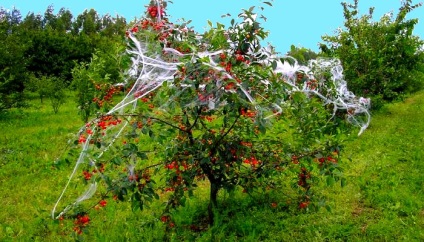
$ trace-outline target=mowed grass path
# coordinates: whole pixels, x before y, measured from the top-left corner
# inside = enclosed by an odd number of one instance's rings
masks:
[[[348,144],[344,150],[342,163],[348,183],[346,187],[335,186],[322,188],[333,211],[322,210],[308,213],[299,212],[294,209],[274,208],[270,206],[270,202],[277,202],[284,205],[285,198],[275,191],[272,195],[257,199],[240,194],[231,199],[221,195],[222,213],[214,227],[200,231],[189,230],[189,225],[200,221],[206,209],[205,198],[197,198],[175,214],[176,226],[172,236],[175,241],[375,241],[424,241],[424,92],[422,91],[402,102],[386,106],[382,111],[374,114],[370,128],[361,136]],[[31,109],[15,110],[0,116],[0,241],[72,241],[72,222],[62,225],[50,218],[50,212],[66,182],[74,165],[62,165],[59,170],[53,166],[54,161],[63,151],[70,136],[76,133],[83,124],[77,114],[75,104],[70,101],[61,108],[58,114],[54,114],[47,101],[43,106],[38,100],[33,100]],[[83,237],[88,241],[160,241],[165,230],[159,221],[149,223],[159,211],[132,212],[126,204],[110,202],[104,209],[93,214],[91,227]]]

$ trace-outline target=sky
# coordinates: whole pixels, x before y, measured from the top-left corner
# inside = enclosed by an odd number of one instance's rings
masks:
[[[321,35],[334,35],[336,29],[343,26],[344,21],[341,0],[274,0],[272,8],[258,0],[173,0],[167,9],[167,13],[172,21],[179,19],[192,20],[191,24],[199,32],[203,32],[207,25],[207,20],[223,23],[227,25],[232,18],[236,18],[241,9],[247,9],[253,6],[266,6],[262,14],[267,17],[267,21],[263,23],[263,27],[270,32],[267,42],[272,44],[278,52],[284,54],[289,50],[291,45],[307,48],[318,52],[318,43],[322,42]],[[0,7],[8,9],[16,8],[20,10],[23,17],[29,12],[39,13],[43,14],[49,5],[53,5],[56,13],[62,7],[69,9],[75,18],[86,9],[94,9],[101,15],[107,14],[124,16],[129,21],[142,15],[149,0],[126,0],[122,1],[102,0],[0,0]],[[385,13],[393,11],[396,16],[402,0],[359,0],[360,13],[366,14],[371,6],[375,7],[374,16],[376,21]],[[421,21],[415,27],[414,34],[424,40],[424,5],[408,14],[408,18],[417,18]],[[231,14],[231,18],[222,18],[221,16],[227,13]],[[418,0],[413,0],[413,3],[418,3]],[[354,0],[344,0],[350,2]]]

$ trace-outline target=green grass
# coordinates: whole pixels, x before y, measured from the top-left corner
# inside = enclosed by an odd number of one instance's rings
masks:
[[[345,187],[322,187],[332,211],[322,209],[317,212],[299,212],[292,206],[286,206],[286,198],[278,191],[252,197],[237,191],[234,195],[220,193],[220,208],[215,227],[208,228],[205,223],[207,188],[198,189],[196,198],[172,215],[177,225],[170,236],[173,241],[357,241],[420,241],[424,240],[424,147],[424,92],[420,92],[403,102],[389,105],[374,115],[370,128],[361,136],[348,144],[344,151],[342,164],[349,184]],[[61,155],[69,137],[83,124],[79,117],[74,104],[70,100],[60,109],[58,114],[54,114],[48,102],[42,106],[36,98],[28,109],[14,110],[0,116],[0,194],[0,241],[73,241],[72,221],[61,223],[50,218],[50,213],[74,165],[62,165],[59,170],[53,166],[54,160]],[[106,207],[91,214],[92,223],[82,237],[87,241],[161,241],[165,233],[164,226],[157,218],[161,211],[155,205],[141,212],[132,212],[129,203],[116,203],[110,200]],[[271,202],[278,202],[277,209],[270,206]]]

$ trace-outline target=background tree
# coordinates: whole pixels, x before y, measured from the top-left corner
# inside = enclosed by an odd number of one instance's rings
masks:
[[[37,93],[40,99],[41,104],[43,104],[44,97],[49,99],[54,112],[57,113],[61,105],[65,103],[66,97],[66,82],[65,82],[59,78],[55,77],[51,77],[45,76],[35,77],[35,75],[31,75],[27,84],[26,85],[29,91]]]
[[[423,72],[421,66],[424,60],[423,52],[419,50],[423,44],[422,40],[412,34],[418,19],[406,19],[407,14],[416,8],[421,6],[421,4],[412,4],[411,0],[403,1],[396,18],[391,14],[386,14],[377,22],[373,22],[373,8],[370,8],[368,14],[360,16],[358,8],[358,0],[354,0],[354,4],[342,3],[345,20],[345,28],[339,30],[337,36],[324,36],[323,40],[327,42],[330,46],[321,45],[323,51],[330,55],[337,56],[342,62],[345,70],[344,74],[348,83],[348,88],[358,94],[372,97],[374,109],[380,107],[383,102],[390,101],[403,97],[405,94],[416,91],[422,88],[423,78]]]
[[[75,34],[78,33],[82,33],[88,35],[92,35],[98,33],[101,29],[101,21],[97,13],[94,9],[89,9],[91,10],[85,10],[82,14],[78,15],[76,19],[73,24],[73,30]]]
[[[101,30],[100,32],[102,36],[105,36],[109,38],[122,38],[125,36],[125,32],[127,24],[125,18],[118,15],[114,17],[108,14],[107,14],[102,17],[100,21],[101,23]]]
[[[67,86],[65,82],[56,77],[53,77],[48,79],[49,87],[48,94],[47,94],[50,100],[51,106],[55,114],[58,113],[60,108],[66,101],[67,96],[66,91],[66,86]]]
[[[2,8],[0,10],[0,66],[0,110],[23,105],[23,99],[24,83],[27,78],[28,74],[25,67],[29,64],[25,56],[25,52],[30,46],[28,38],[25,34],[19,27],[21,20],[21,14],[16,8],[9,12]]]
[[[125,41],[125,31],[126,21],[123,17],[106,15],[101,18],[94,9],[84,12],[75,18],[69,10],[62,8],[55,14],[54,7],[50,4],[43,15],[30,13],[23,19],[18,9],[7,11],[3,8],[0,9],[0,55],[0,67],[2,71],[0,77],[0,95],[1,109],[6,109],[23,104],[25,99],[24,90],[38,90],[33,85],[35,79],[40,80],[46,77],[53,78],[64,82],[65,86],[69,85],[72,81],[72,70],[76,64],[82,62],[89,63],[96,49],[105,55],[106,65],[113,80],[120,78],[119,67],[112,64],[117,61],[112,59],[118,55],[116,51],[124,51]],[[42,94],[39,98],[43,98],[46,94]]]
[[[64,8],[61,8],[58,13],[57,15],[57,19],[58,25],[57,30],[60,32],[67,33],[71,31],[72,29],[72,23],[73,17],[72,13],[68,10]]]
[[[50,76],[61,77],[69,83],[71,79],[71,70],[74,66],[75,57],[73,51],[75,44],[73,41],[73,36],[59,32],[54,29],[49,24],[43,31],[33,32],[32,39],[32,47],[25,52],[29,62],[27,69],[30,72],[35,73],[35,75]]]
[[[27,90],[38,94],[40,101],[41,104],[43,104],[43,101],[45,97],[48,97],[49,92],[51,89],[51,84],[50,82],[46,76],[36,77],[35,75],[31,75],[26,85]]]
[[[318,54],[311,50],[304,47],[297,47],[291,44],[290,51],[286,54],[294,58],[298,61],[299,64],[303,65],[307,65],[310,59],[311,60],[316,59],[318,56]]]

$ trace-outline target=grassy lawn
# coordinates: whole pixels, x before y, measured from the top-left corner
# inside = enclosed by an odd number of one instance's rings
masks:
[[[359,241],[424,241],[424,235],[424,138],[424,92],[422,91],[402,102],[389,105],[374,115],[370,127],[362,136],[347,144],[344,151],[342,164],[348,184],[342,188],[336,185],[323,191],[332,210],[321,209],[317,212],[301,212],[285,207],[285,198],[277,191],[255,197],[250,197],[240,192],[232,195],[220,194],[221,209],[215,226],[206,229],[201,222],[206,213],[207,189],[199,189],[198,196],[174,214],[176,224],[171,239],[177,241]],[[0,194],[0,241],[73,241],[72,222],[61,222],[50,219],[50,213],[73,168],[73,164],[65,165],[58,169],[53,166],[54,160],[61,155],[70,136],[76,132],[83,123],[77,113],[76,106],[70,99],[55,115],[47,100],[42,106],[39,100],[33,100],[29,109],[13,110],[0,116]],[[110,201],[106,207],[92,214],[92,224],[83,236],[86,241],[160,241],[164,233],[163,225],[157,218],[161,211],[152,207],[141,212],[132,212],[129,204]],[[278,203],[277,208],[269,205],[274,202]]]

